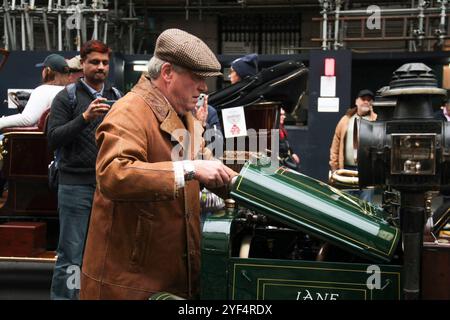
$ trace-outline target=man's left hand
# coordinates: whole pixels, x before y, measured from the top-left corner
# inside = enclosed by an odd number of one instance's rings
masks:
[[[204,128],[206,126],[206,122],[208,115],[208,97],[206,94],[205,97],[203,105],[198,108],[195,108],[194,113],[195,118],[201,122]]]

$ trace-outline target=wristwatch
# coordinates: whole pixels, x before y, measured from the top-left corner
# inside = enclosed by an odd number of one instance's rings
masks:
[[[194,166],[192,161],[186,160],[183,162],[184,177],[185,181],[193,180],[195,176],[196,171],[195,170],[195,166]]]

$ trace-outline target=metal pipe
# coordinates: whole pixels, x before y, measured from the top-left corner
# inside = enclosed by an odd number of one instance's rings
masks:
[[[66,24],[64,24],[65,26],[65,50],[72,50],[72,47],[71,34],[69,27],[68,29]],[[68,8],[70,4],[70,0],[65,0],[65,7],[64,12],[67,13],[68,13],[67,9],[65,8]]]
[[[94,15],[93,22],[94,20],[94,27],[93,32],[92,39],[97,40],[98,38],[98,16],[96,12]],[[93,3],[93,8],[97,9],[97,0],[94,0]]]
[[[406,9],[400,8],[402,9],[382,9],[382,13],[384,17],[385,16],[393,14],[418,14],[420,10],[419,8],[404,8]],[[340,15],[344,16],[351,15],[357,15],[366,16],[367,14],[366,10],[340,10]],[[430,13],[439,13],[441,9],[434,7],[430,7],[432,8],[426,8],[423,12]],[[334,11],[330,11],[329,14],[333,14],[336,12]]]
[[[81,23],[81,43],[83,43],[87,41],[87,28],[86,17],[84,16],[82,16]]]
[[[17,46],[16,42],[17,34],[17,22],[16,17],[11,17],[11,19],[9,19],[13,22],[11,22],[12,28],[12,36],[14,40],[15,47]]]
[[[441,0],[439,1],[441,4],[440,22],[440,26],[445,26],[446,14],[446,5],[448,2],[448,0]]]
[[[78,3],[76,6],[75,13],[75,17],[76,35],[76,39],[77,51],[80,51],[81,47],[82,39],[82,31],[83,15],[83,4]]]
[[[6,50],[9,50],[9,40],[7,26],[6,18],[5,16],[4,23],[4,46]]]
[[[425,14],[424,16],[425,5],[425,1],[423,0],[419,0],[418,8],[419,10],[418,19],[419,25],[417,30],[415,30],[415,33],[417,37],[418,47],[422,49],[423,45],[424,27],[424,20]]]
[[[48,51],[52,50],[51,49],[50,39],[48,26],[47,13],[45,12],[43,12],[43,19],[44,33],[45,37],[46,49]]]
[[[196,10],[201,9],[207,11],[217,10],[224,11],[230,11],[242,10],[242,5],[226,4],[228,5],[204,5],[200,6],[196,5],[186,5],[182,7],[178,6],[169,6],[159,5],[152,6],[152,10],[175,11]],[[288,9],[313,8],[317,8],[317,5],[312,3],[308,4],[279,4],[269,5],[271,4],[263,5],[246,5],[245,8],[248,9]],[[141,6],[135,6],[139,9],[144,8]]]
[[[401,192],[401,226],[403,237],[404,259],[404,267],[403,265],[404,276],[403,295],[405,300],[415,300],[419,298],[420,294],[420,278],[421,256],[423,241],[423,231],[426,219],[425,218],[425,197],[423,193]]]
[[[189,20],[189,0],[186,0],[185,11],[186,9],[185,13],[185,17],[186,21]]]
[[[25,24],[25,20],[24,13],[21,13],[21,41],[22,51],[25,51],[26,49],[26,35]]]
[[[25,23],[27,34],[28,41],[29,45],[29,48],[31,51],[34,50],[34,44],[33,25],[32,18],[30,17],[28,4],[25,4]]]
[[[52,22],[50,22],[51,28],[52,38],[52,42],[56,47],[57,41],[57,24]]]
[[[9,46],[11,45],[11,50],[16,50],[16,44],[15,35],[13,32],[12,23],[11,25],[10,8],[7,0],[3,0],[3,4],[5,12],[4,18],[5,24],[5,43],[6,49],[10,50]],[[7,44],[6,42],[7,39]]]
[[[61,11],[59,11],[58,14],[58,51],[62,51],[62,18]],[[57,6],[58,10],[61,6],[61,0],[58,0]]]
[[[434,32],[437,34],[438,38],[438,46],[441,47],[444,45],[444,35],[446,32],[445,28],[446,16],[446,6],[448,2],[447,0],[440,0],[441,8],[440,19],[439,28]]]
[[[104,25],[104,32],[103,43],[107,44],[107,38],[108,26],[108,22],[105,22]]]
[[[319,2],[322,6],[322,10],[321,13],[323,18],[322,31],[322,50],[326,50],[327,48],[327,29],[328,19],[327,14],[328,4],[329,6],[328,0],[319,0]]]
[[[338,39],[339,37],[339,16],[340,12],[341,0],[336,0],[335,5],[336,5],[335,16],[334,36],[334,50],[338,50],[340,46]]]
[[[129,53],[131,54],[135,53],[133,51],[133,45],[134,39],[133,34],[134,36],[133,27],[133,22],[130,21],[129,26]],[[129,17],[130,19],[133,18],[133,1],[131,0],[129,2]]]

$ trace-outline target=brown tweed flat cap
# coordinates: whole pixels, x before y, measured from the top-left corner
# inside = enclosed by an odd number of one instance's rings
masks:
[[[205,77],[218,76],[223,74],[220,72],[221,66],[214,54],[204,42],[195,36],[179,29],[168,29],[161,33],[156,42],[155,52],[154,53],[156,57],[165,61],[170,62],[185,68],[200,76]]]

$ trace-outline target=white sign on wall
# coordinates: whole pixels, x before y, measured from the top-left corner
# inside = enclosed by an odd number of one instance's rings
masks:
[[[336,95],[336,77],[334,76],[321,76],[320,87],[320,96],[323,97],[335,97]]]
[[[222,109],[222,113],[224,126],[224,130],[225,138],[229,138],[243,136],[247,136],[247,131],[244,111],[244,107],[234,107],[236,108]]]
[[[318,100],[318,112],[339,112],[339,98],[335,97],[333,98],[323,97],[319,97]]]

